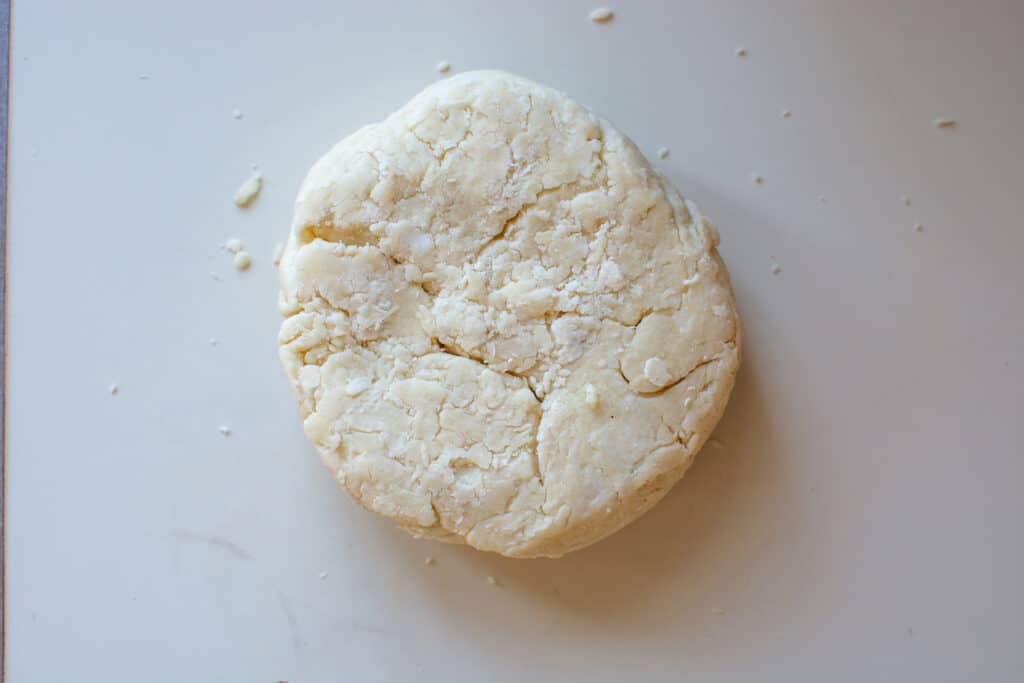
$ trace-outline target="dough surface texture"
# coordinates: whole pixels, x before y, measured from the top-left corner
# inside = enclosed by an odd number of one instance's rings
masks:
[[[503,72],[470,72],[433,84],[388,118],[347,136],[312,167],[299,192],[290,236],[281,260],[281,359],[300,406],[304,430],[335,477],[362,506],[393,520],[414,535],[456,542],[514,557],[558,556],[595,542],[643,515],[680,479],[722,415],[740,362],[741,326],[724,265],[716,253],[717,231],[612,125],[559,92]]]

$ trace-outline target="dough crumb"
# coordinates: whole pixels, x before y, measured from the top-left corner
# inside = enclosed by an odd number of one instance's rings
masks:
[[[776,263],[771,265],[771,272],[773,275],[777,275],[781,273],[782,269],[780,265]]]
[[[906,206],[910,206],[911,202],[910,198],[906,195],[905,194],[901,194],[900,196],[899,194],[899,200]]]
[[[119,392],[119,385],[115,383],[114,383],[109,386],[109,392],[112,396],[116,396]]]
[[[433,566],[436,562],[434,558],[429,556],[424,559],[424,565],[427,566]]]
[[[210,346],[216,346],[218,345],[218,341],[216,338],[212,337],[210,338],[209,338],[208,342]]]
[[[746,57],[748,54],[748,50],[747,52],[746,48],[742,47],[737,47],[735,51],[736,56],[741,57]]]
[[[224,437],[228,437],[232,434],[232,430],[226,425],[221,425],[218,430]]]
[[[756,184],[763,184],[764,180],[763,176],[757,173],[755,173],[751,175],[753,182]]]
[[[791,110],[785,109],[781,111],[781,117],[785,119],[791,118],[792,114]]]
[[[241,271],[247,270],[251,265],[251,258],[247,251],[242,250],[235,254],[234,261],[236,268]]]
[[[597,8],[591,11],[588,18],[593,22],[598,23],[606,23],[611,21],[614,17],[614,12],[607,8]]]
[[[500,585],[497,579],[493,576],[487,576],[487,581],[490,585],[494,586],[498,586]]]
[[[588,407],[592,410],[597,410],[600,404],[600,398],[595,387],[591,384],[588,383],[585,388],[585,401]]]
[[[933,125],[938,128],[951,128],[957,125],[956,121],[948,118],[942,117],[938,117],[933,120]]]
[[[224,243],[224,248],[232,254],[236,254],[240,252],[243,248],[243,244],[239,238],[230,238]]]
[[[138,79],[141,80],[148,80],[152,77],[150,75],[145,73],[142,73],[138,75]]]
[[[445,60],[440,60],[436,65],[436,71],[443,74],[449,72],[451,68],[451,66],[449,62]]]
[[[920,223],[915,223],[913,227],[914,231],[917,232],[922,232],[923,230],[923,225]]]
[[[283,255],[284,247],[282,243],[277,243],[274,248],[273,257],[273,265],[276,267],[280,265],[280,262]]]
[[[235,108],[234,110],[233,108],[232,114],[233,118],[237,120],[241,120],[243,117],[243,113],[239,108]]]
[[[662,147],[657,150],[657,154],[659,158],[664,159],[668,158],[670,154],[670,149],[667,147]]]
[[[262,175],[258,172],[254,171],[250,177],[243,182],[236,192],[233,200],[236,206],[241,208],[246,207],[259,195],[262,187]]]
[[[723,608],[719,607],[713,607],[711,610],[712,613],[720,616],[725,614],[725,610]]]
[[[321,580],[325,580],[328,576],[328,572],[326,571],[321,571],[319,574],[319,579]]]

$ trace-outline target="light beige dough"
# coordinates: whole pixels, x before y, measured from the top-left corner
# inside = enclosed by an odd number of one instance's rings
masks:
[[[336,478],[362,506],[390,518],[414,535],[456,542],[514,557],[558,556],[593,543],[641,516],[680,479],[722,415],[740,362],[741,325],[724,266],[716,251],[717,231],[611,124],[555,90],[501,72],[470,72],[433,84],[388,118],[349,135],[314,165],[299,192],[290,236],[281,260],[281,359],[298,400],[305,431]]]

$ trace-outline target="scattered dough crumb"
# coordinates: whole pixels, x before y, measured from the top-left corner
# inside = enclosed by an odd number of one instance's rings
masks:
[[[427,566],[433,566],[436,562],[434,558],[429,556],[424,559],[424,565]]]
[[[232,115],[234,119],[239,120],[243,118],[243,112],[238,108],[236,108],[232,110]]]
[[[262,187],[262,175],[258,172],[254,171],[247,180],[245,180],[235,193],[233,201],[239,207],[247,207],[259,194]]]
[[[724,444],[720,440],[713,438],[708,440],[708,442],[713,448],[720,449],[724,448]]]
[[[251,264],[251,258],[247,251],[242,250],[235,254],[234,260],[236,268],[241,271],[247,270]]]
[[[226,425],[222,425],[217,429],[222,435],[226,437],[230,436],[232,432],[230,428]]]
[[[152,77],[148,74],[142,73],[138,75],[138,79],[141,80],[148,80]]]
[[[781,273],[782,269],[780,265],[776,263],[777,264],[772,264],[771,268],[771,272],[773,275],[777,275]]]
[[[711,610],[712,613],[720,616],[725,614],[725,610],[723,608],[719,607],[713,607]]]
[[[933,123],[936,127],[941,128],[951,128],[957,125],[956,121],[948,118],[942,117],[938,117],[933,119]]]
[[[450,71],[451,67],[450,63],[446,60],[442,60],[437,63],[435,68],[438,73],[446,73]]]
[[[746,48],[742,47],[737,47],[735,51],[736,56],[741,57],[746,57],[748,54]]]
[[[279,266],[281,259],[283,254],[284,248],[283,244],[277,243],[274,248],[273,257],[273,264],[275,267]]]
[[[667,147],[662,147],[657,150],[657,154],[659,158],[663,159],[667,158],[670,154],[670,149]]]
[[[487,576],[487,581],[490,585],[494,586],[498,586],[499,584],[498,580],[493,576]]]
[[[752,175],[752,179],[754,183],[758,184],[762,184],[764,183],[764,179],[762,175],[755,173],[753,174]]]
[[[321,571],[319,574],[319,579],[321,580],[325,580],[328,576],[328,572],[326,571]]]
[[[610,21],[614,18],[614,12],[607,8],[596,8],[590,12],[589,17],[592,22],[599,23],[606,23]]]
[[[792,114],[791,110],[785,109],[781,111],[781,117],[784,118],[791,118]]]
[[[923,225],[920,223],[915,223],[913,227],[914,231],[918,232],[922,232],[923,230]]]
[[[243,248],[243,244],[239,238],[230,238],[225,242],[224,246],[226,250],[233,254],[239,253]]]
[[[906,195],[902,193],[899,197],[900,201],[906,206],[910,206],[911,202],[910,198]]]
[[[216,346],[218,345],[218,341],[216,338],[212,337],[208,339],[208,343],[212,346]]]
[[[115,383],[114,383],[109,386],[109,393],[113,396],[118,394],[119,392],[119,385]]]

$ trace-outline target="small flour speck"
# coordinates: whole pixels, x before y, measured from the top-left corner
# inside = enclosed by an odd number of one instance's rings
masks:
[[[764,184],[764,177],[757,173],[753,173],[751,176],[752,181],[756,184]]]
[[[791,110],[785,109],[783,110],[782,110],[780,114],[782,118],[786,119],[791,118],[792,114]]]
[[[437,72],[443,74],[449,72],[451,68],[451,66],[449,62],[445,60],[441,60],[436,64],[435,68]]]
[[[933,120],[933,125],[938,128],[952,128],[956,126],[957,122],[952,119],[944,117],[938,117]]]
[[[743,46],[735,48],[735,52],[736,56],[741,57],[745,57],[748,55],[748,51]]]
[[[241,109],[237,108],[235,108],[232,112],[232,117],[237,120],[241,120],[243,117],[243,113]]]
[[[773,275],[777,275],[781,273],[782,272],[782,268],[779,264],[775,263],[774,265],[773,263],[770,270]]]
[[[237,252],[234,257],[234,262],[237,269],[241,271],[247,270],[251,265],[251,257],[245,250]]]
[[[262,176],[259,172],[254,171],[242,184],[235,193],[233,200],[236,206],[241,207],[248,207],[259,194],[261,190],[263,181]]]
[[[243,248],[243,244],[239,238],[230,238],[224,243],[224,248],[232,254],[236,254],[240,252]]]
[[[923,225],[920,223],[915,223],[913,226],[913,230],[916,232],[922,232],[923,230]]]
[[[667,147],[662,147],[657,150],[657,154],[659,158],[664,159],[668,158],[670,154],[670,149]]]
[[[231,435],[233,431],[229,427],[225,425],[221,425],[218,430],[222,436],[227,437]]]
[[[274,248],[273,255],[273,265],[276,267],[280,265],[280,262],[283,255],[284,247],[282,243],[277,243]]]
[[[493,576],[487,576],[487,583],[493,586],[498,586],[499,584],[497,579]]]
[[[216,338],[212,337],[210,338],[209,338],[208,342],[210,346],[217,346],[219,342]]]
[[[328,572],[326,571],[321,571],[318,576],[320,580],[325,580],[328,576]]]
[[[115,383],[114,383],[109,386],[109,392],[112,396],[116,396],[119,392],[119,385]]]
[[[427,566],[433,566],[436,562],[434,558],[429,556],[424,558],[424,565]]]
[[[607,8],[596,8],[590,12],[589,17],[592,22],[599,23],[606,23],[610,21],[614,18],[614,12]]]
[[[902,195],[899,195],[899,200],[906,206],[911,206],[911,202],[910,197],[904,194],[900,194]]]

